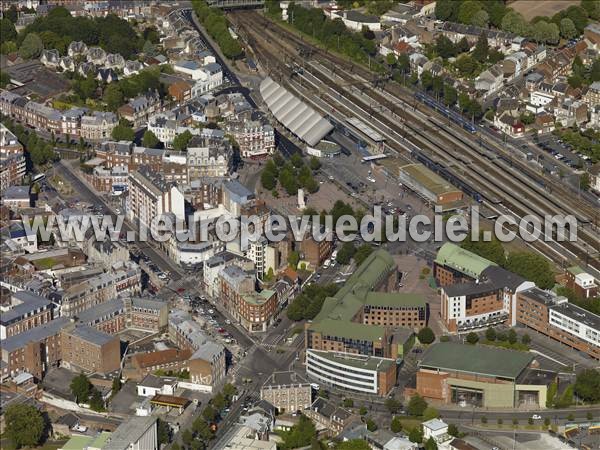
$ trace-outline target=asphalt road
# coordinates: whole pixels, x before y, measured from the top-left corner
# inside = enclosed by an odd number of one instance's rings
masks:
[[[60,160],[54,167],[60,174],[64,178],[74,187],[80,197],[84,198],[89,202],[93,204],[101,204],[109,211],[114,218],[116,214],[111,205],[106,202],[101,196],[91,190],[74,172],[67,162]],[[138,242],[137,245],[154,263],[164,271],[170,272],[171,279],[177,282],[181,277],[181,269],[147,243]],[[123,228],[125,232],[135,232],[135,230],[128,222],[123,222]]]

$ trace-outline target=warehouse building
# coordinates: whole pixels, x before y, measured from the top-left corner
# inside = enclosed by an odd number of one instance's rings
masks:
[[[399,181],[406,186],[421,196],[426,200],[436,206],[440,206],[446,211],[450,211],[462,205],[463,196],[463,192],[438,175],[433,172],[423,165],[418,163],[405,165],[399,168]]]
[[[533,354],[526,352],[513,351],[490,346],[462,344],[450,342],[433,344],[424,354],[416,376],[416,387],[406,389],[405,396],[417,393],[426,399],[464,407],[469,406],[491,408],[515,408],[519,407],[546,408],[547,387],[556,380],[556,373],[536,369]]]

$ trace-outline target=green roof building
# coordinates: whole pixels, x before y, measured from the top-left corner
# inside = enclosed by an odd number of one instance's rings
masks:
[[[434,263],[434,275],[439,286],[445,286],[464,281],[473,281],[479,279],[483,271],[491,266],[496,266],[497,264],[466,250],[455,244],[451,243],[445,243],[439,250]]]

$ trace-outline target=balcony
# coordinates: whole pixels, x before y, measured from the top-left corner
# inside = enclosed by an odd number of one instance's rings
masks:
[[[495,325],[505,322],[509,317],[508,313],[503,313],[496,316],[490,317],[483,319],[484,318],[470,320],[470,318],[468,323],[463,323],[457,326],[457,330],[460,332],[465,331],[489,327]]]

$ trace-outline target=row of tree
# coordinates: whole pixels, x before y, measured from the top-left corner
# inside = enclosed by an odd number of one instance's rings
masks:
[[[219,46],[224,55],[228,58],[233,59],[239,58],[243,52],[241,45],[231,35],[229,31],[229,23],[221,10],[217,8],[210,8],[204,0],[193,0],[192,5],[197,17],[206,30]]]
[[[265,189],[272,190],[276,189],[278,182],[288,195],[293,195],[297,194],[299,188],[304,188],[310,193],[318,192],[319,184],[314,178],[312,171],[319,167],[317,159],[315,164],[312,159],[309,167],[300,155],[296,153],[287,161],[277,152],[273,159],[269,160],[262,172],[261,177],[261,184]]]
[[[3,117],[2,122],[17,138],[23,145],[32,164],[40,166],[57,159],[52,143],[39,138],[35,131],[25,128],[20,124],[14,122],[7,117]]]
[[[553,287],[555,283],[553,270],[549,262],[543,257],[535,253],[518,251],[511,252],[507,254],[502,244],[499,240],[495,239],[488,241],[483,241],[483,234],[480,234],[479,240],[466,240],[462,243],[462,247],[486,259],[495,263],[509,271],[517,274],[530,281],[535,282],[537,286],[543,289],[549,289]]]
[[[334,284],[312,284],[305,287],[302,291],[291,303],[287,309],[287,317],[291,320],[297,321],[304,320],[313,320],[319,313],[326,298],[334,296],[338,290],[338,286]]]

